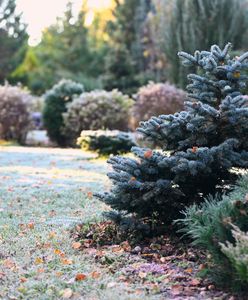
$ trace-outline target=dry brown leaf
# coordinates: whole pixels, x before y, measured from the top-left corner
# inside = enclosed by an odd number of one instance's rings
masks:
[[[3,261],[3,266],[9,269],[11,269],[15,267],[15,263],[10,259],[7,259]]]
[[[100,278],[101,274],[99,272],[95,271],[94,270],[91,274],[91,276],[93,279],[97,279]]]
[[[196,286],[200,285],[201,281],[200,280],[195,278],[196,279],[193,279],[190,283],[190,285],[195,286]]]
[[[181,293],[184,289],[185,288],[181,285],[176,284],[178,285],[173,285],[171,288],[171,290],[172,294],[176,296],[176,295],[180,295]]]
[[[75,242],[72,244],[72,248],[74,249],[78,249],[83,245],[79,242]]]
[[[69,259],[63,258],[62,257],[61,262],[63,265],[69,265],[73,264],[73,261]]]

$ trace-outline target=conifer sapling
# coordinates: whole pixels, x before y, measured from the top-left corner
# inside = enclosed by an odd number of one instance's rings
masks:
[[[131,214],[138,219],[154,219],[162,224],[170,224],[172,220],[178,217],[183,207],[192,203],[201,201],[204,196],[224,189],[225,185],[236,179],[232,171],[232,167],[243,168],[248,167],[248,111],[247,100],[242,94],[247,82],[247,77],[243,73],[248,67],[248,52],[239,57],[231,58],[229,54],[231,46],[229,42],[222,51],[217,45],[213,45],[210,51],[197,51],[192,55],[180,51],[179,56],[185,66],[197,66],[199,70],[198,74],[192,74],[188,75],[189,84],[187,88],[188,94],[185,104],[185,110],[178,113],[153,117],[148,121],[140,123],[138,130],[144,137],[160,146],[162,150],[156,150],[133,147],[132,151],[137,159],[118,156],[110,158],[108,162],[112,165],[113,171],[107,175],[113,181],[112,191],[95,195],[122,215]]]

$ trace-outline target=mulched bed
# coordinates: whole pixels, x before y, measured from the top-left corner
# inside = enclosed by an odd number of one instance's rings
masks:
[[[120,282],[130,284],[141,283],[148,294],[159,294],[166,299],[226,299],[230,300],[245,299],[240,296],[236,296],[224,291],[218,289],[210,280],[203,276],[207,271],[207,259],[204,253],[185,244],[177,237],[173,237],[166,235],[151,239],[147,238],[140,242],[133,240],[129,233],[120,233],[117,228],[112,222],[106,221],[107,222],[77,225],[72,232],[72,236],[76,242],[79,249],[93,256],[96,262],[109,269],[109,272],[118,273]],[[137,290],[136,294],[142,291]]]

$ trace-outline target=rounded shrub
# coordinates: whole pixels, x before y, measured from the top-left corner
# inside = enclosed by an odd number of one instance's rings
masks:
[[[136,101],[132,111],[132,123],[133,127],[137,127],[140,121],[148,120],[151,117],[155,115],[170,114],[180,111],[183,109],[186,96],[185,92],[168,83],[156,83],[150,82],[149,84],[140,88],[136,96]]]
[[[74,97],[79,95],[85,90],[81,84],[74,82],[70,80],[61,80],[58,84],[54,85],[52,89],[46,92],[44,96],[45,100],[44,110],[43,111],[43,115],[44,125],[47,130],[49,138],[54,142],[55,142],[60,146],[67,146],[67,141],[63,131],[64,124],[63,119],[63,113],[65,113],[67,109],[67,104],[71,102],[74,98]]]
[[[29,109],[29,104],[31,100],[30,94],[24,91],[19,87],[7,85],[0,86],[0,138],[7,140],[14,140],[22,144],[25,142],[26,136],[31,125],[31,121]]]
[[[97,90],[88,93],[84,93],[78,98],[74,99],[72,103],[69,104],[67,112],[63,114],[64,118],[65,128],[66,135],[73,141],[78,137],[83,130],[92,130],[107,129],[111,130],[115,129],[125,131],[127,131],[130,117],[130,110],[134,102],[128,96],[123,94],[117,90],[114,90],[109,92],[102,90]]]

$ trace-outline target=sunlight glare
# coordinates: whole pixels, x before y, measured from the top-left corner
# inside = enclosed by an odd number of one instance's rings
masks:
[[[16,0],[17,8],[18,12],[22,12],[24,21],[28,24],[28,32],[30,36],[29,44],[34,45],[38,44],[41,38],[42,32],[47,27],[56,22],[56,17],[62,16],[68,2],[68,0],[40,0],[42,1],[34,0]],[[94,19],[94,12],[110,7],[113,1],[111,0],[87,0],[88,16],[86,16],[86,25],[90,26]],[[83,3],[83,0],[73,0],[72,3],[73,3],[75,12],[78,12]]]

